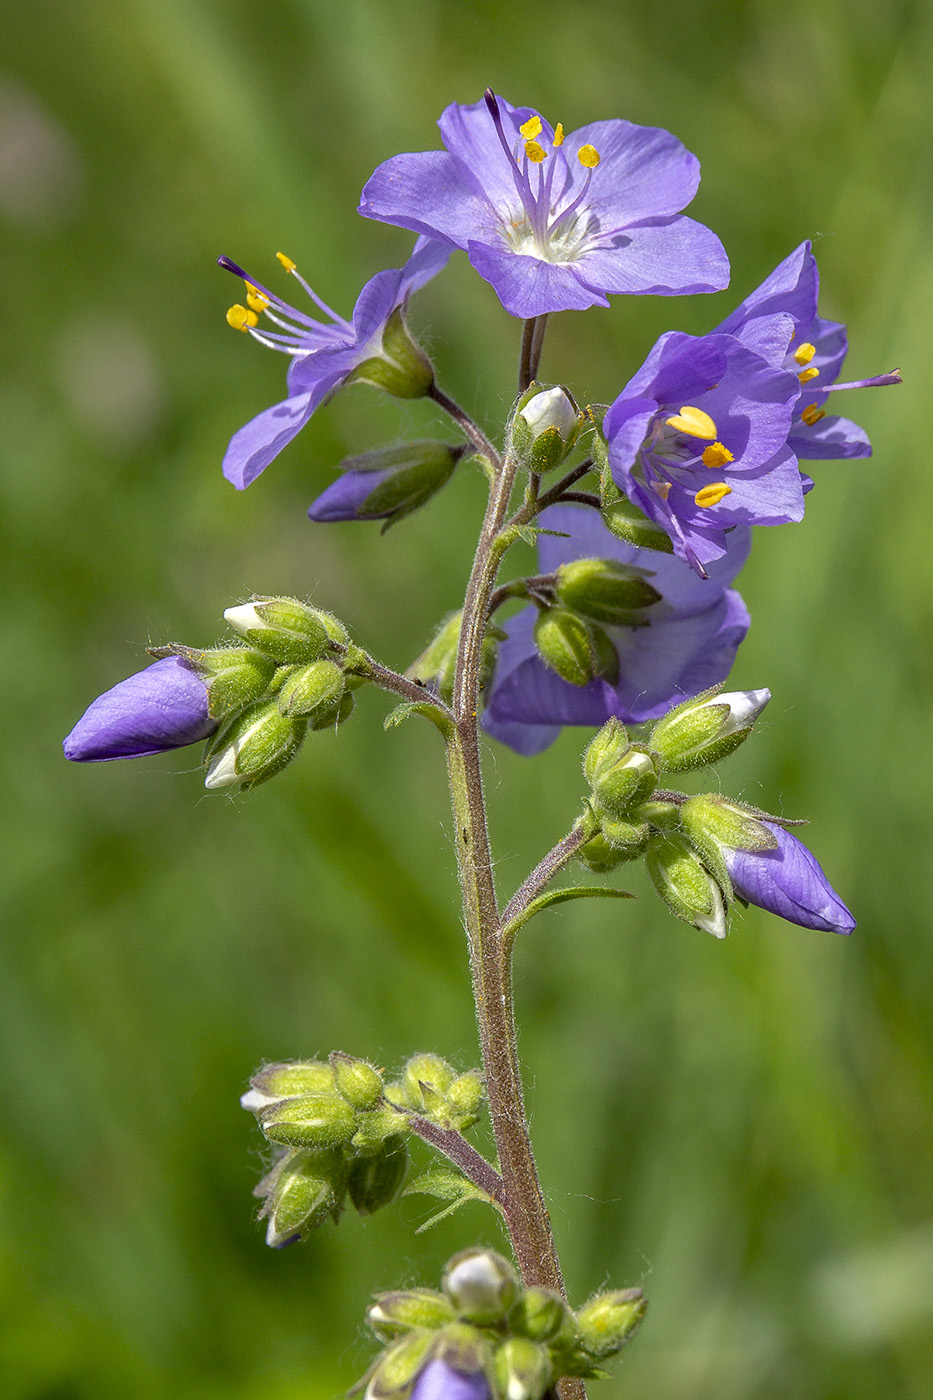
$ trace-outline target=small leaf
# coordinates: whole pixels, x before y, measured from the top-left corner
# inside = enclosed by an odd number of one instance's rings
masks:
[[[631,893],[606,886],[574,886],[544,893],[535,899],[503,929],[503,938],[510,942],[524,924],[547,907],[572,900],[583,898],[636,898]]]
[[[387,714],[383,722],[384,729],[388,730],[399,725],[413,714],[419,714],[430,720],[442,733],[446,733],[449,727],[449,721],[446,714],[428,699],[422,702],[403,701]]]
[[[455,1171],[435,1170],[423,1174],[408,1185],[402,1194],[406,1196],[414,1194],[426,1194],[440,1200],[450,1202],[445,1208],[431,1216],[417,1228],[416,1233],[422,1233],[450,1215],[469,1201],[476,1200],[494,1206],[492,1199],[480,1188]]]

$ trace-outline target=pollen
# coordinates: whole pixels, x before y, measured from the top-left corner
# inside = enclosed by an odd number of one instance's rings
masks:
[[[270,304],[269,298],[262,293],[255,287],[251,284],[246,282],[247,296],[247,305],[253,311],[258,313],[267,310]]]
[[[535,140],[530,140],[525,142],[525,154],[530,161],[536,164],[542,163],[547,157],[547,153],[543,147]]]
[[[702,439],[713,440],[717,439],[717,428],[711,417],[702,410],[694,406],[682,406],[679,413],[670,417],[665,420],[666,424],[676,430]]]
[[[802,383],[806,383],[819,376],[819,369],[812,366],[803,370],[798,376],[799,381]]]
[[[540,135],[542,128],[542,121],[539,115],[535,115],[520,126],[519,130],[523,138],[527,142],[532,141]]]
[[[709,469],[718,469],[723,467],[734,460],[734,454],[720,442],[716,441],[704,450],[702,454],[702,460]]]
[[[239,304],[235,304],[228,309],[226,316],[227,323],[234,329],[244,332],[257,325],[258,317],[254,312]]]
[[[578,150],[577,157],[580,163],[587,169],[593,169],[597,167],[601,158],[596,148],[589,144],[585,144]]]
[[[732,493],[732,489],[727,483],[716,483],[705,487],[697,492],[694,498],[696,505],[707,508],[717,505],[725,496]]]
[[[296,270],[296,263],[282,252],[277,252],[276,257],[285,270],[290,273]]]
[[[798,365],[803,366],[809,363],[812,359],[815,353],[815,347],[812,343],[804,342],[798,347],[794,353],[794,358]]]
[[[554,130],[553,145],[554,147],[558,147],[562,145],[564,140],[564,131],[562,123],[558,122]]]
[[[810,404],[801,414],[802,421],[809,426],[813,426],[826,416],[825,411],[817,407],[817,404]]]

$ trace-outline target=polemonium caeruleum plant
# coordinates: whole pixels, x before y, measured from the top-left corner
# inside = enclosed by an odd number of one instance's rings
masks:
[[[348,322],[329,309],[282,253],[278,258],[320,314],[297,310],[225,257],[219,261],[245,283],[245,299],[227,312],[231,326],[288,355],[287,396],[233,435],[222,468],[235,487],[246,488],[334,392],[360,381],[399,397],[428,397],[449,417],[455,437],[374,449],[352,459],[308,511],[313,522],[382,519],[387,527],[425,505],[468,463],[487,484],[488,502],[461,610],[440,620],[424,652],[403,671],[386,666],[318,602],[258,595],[225,611],[233,637],[206,650],[173,643],[149,650],[155,662],[95,700],[64,743],[68,759],[93,762],[162,752],[206,739],[205,782],[209,789],[253,788],[293,761],[305,741],[345,723],[361,685],[380,687],[397,701],[385,725],[424,718],[445,744],[482,1067],[458,1071],[437,1053],[413,1054],[394,1077],[347,1053],[263,1066],[243,1096],[273,1154],[256,1192],[269,1246],[283,1248],[337,1219],[348,1204],[365,1217],[406,1190],[436,1198],[440,1217],[480,1200],[501,1215],[515,1262],[485,1248],[466,1248],[448,1263],[439,1287],[377,1294],[367,1318],[382,1347],[361,1385],[372,1400],[576,1400],[639,1326],[646,1304],[639,1288],[607,1290],[574,1309],[567,1298],[525,1116],[512,1001],[511,949],[522,926],[553,902],[627,894],[613,883],[553,883],[575,862],[600,875],[643,859],[658,893],[678,919],[722,939],[737,904],[753,903],[805,928],[850,934],[854,919],[788,821],[715,792],[688,795],[667,784],[723,760],[749,736],[771,693],[724,689],[750,618],[734,582],[749,552],[752,526],[800,520],[811,483],[797,461],[865,456],[871,449],[861,428],[829,411],[834,390],[897,382],[897,372],[847,385],[836,383],[847,346],[844,327],[818,316],[816,265],[808,243],[795,250],[720,325],[703,336],[666,332],[608,406],[536,380],[548,315],[607,303],[611,294],[710,292],[726,285],[729,267],[717,236],[682,213],[698,188],[698,161],[666,131],[600,120],[572,134],[487,92],[479,103],[448,107],[439,122],[446,150],[396,155],[367,181],[359,212],[418,234],[409,262],[368,281]],[[523,327],[517,397],[497,442],[442,390],[406,322],[408,300],[460,248]],[[482,732],[528,756],[543,750],[564,725],[596,730],[583,752],[583,796],[568,831],[507,900],[500,901],[488,835],[482,771]],[[515,543],[538,544],[538,572],[499,581],[506,556]],[[487,1106],[497,1155],[489,1162],[467,1137]],[[410,1140],[417,1137],[438,1156],[433,1168],[410,1179]]]

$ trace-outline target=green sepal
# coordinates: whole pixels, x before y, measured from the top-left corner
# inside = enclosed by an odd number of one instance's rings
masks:
[[[334,703],[311,716],[309,720],[309,728],[315,732],[338,727],[349,718],[355,707],[355,698],[349,690],[345,690],[338,700]]]
[[[659,773],[653,752],[642,745],[632,745],[613,763],[604,763],[597,772],[593,786],[593,806],[600,814],[621,822],[629,822],[635,808],[649,799],[657,785]]]
[[[348,1164],[347,1177],[347,1187],[350,1200],[360,1216],[367,1216],[391,1203],[399,1194],[408,1171],[409,1157],[407,1146],[402,1137],[386,1138],[380,1151],[351,1158]]]
[[[226,609],[224,616],[231,627],[246,639],[251,647],[281,664],[307,664],[322,656],[331,638],[320,611],[292,597],[255,595],[249,602]]]
[[[500,1393],[512,1400],[540,1400],[554,1380],[554,1369],[547,1348],[525,1337],[509,1337],[496,1350],[494,1361],[494,1370]]]
[[[511,1331],[538,1342],[550,1341],[563,1331],[575,1332],[575,1325],[572,1313],[564,1300],[555,1291],[537,1286],[531,1286],[524,1291],[513,1307],[508,1318],[508,1325]]]
[[[598,832],[576,851],[576,858],[592,872],[603,874],[610,872],[626,860],[625,851],[614,848],[601,833]]]
[[[611,1291],[598,1296],[576,1312],[576,1322],[581,1346],[593,1362],[603,1360],[618,1353],[629,1340],[642,1321],[648,1304],[640,1288]]]
[[[350,1393],[364,1388],[365,1400],[406,1400],[419,1373],[429,1358],[435,1346],[437,1334],[431,1330],[418,1329],[401,1338],[386,1350],[375,1362],[361,1382]]]
[[[336,1221],[342,1209],[346,1188],[346,1167],[342,1153],[338,1150],[315,1152],[298,1150],[284,1152],[267,1175],[259,1182],[252,1194],[264,1202],[258,1218],[267,1220],[266,1243],[271,1247],[278,1248],[322,1225],[328,1217]]]
[[[673,553],[673,544],[668,534],[659,527],[619,490],[612,479],[607,466],[601,472],[602,521],[614,536],[638,547],[668,554]]]
[[[332,710],[336,713],[345,685],[342,669],[332,660],[322,658],[303,667],[296,667],[287,677],[277,693],[276,703],[281,713],[292,718],[319,716],[323,713]]]
[[[308,722],[282,715],[274,701],[261,701],[242,711],[222,725],[205,749],[203,763],[206,768],[205,785],[210,790],[237,785],[246,790],[261,784],[283,769],[296,756],[305,736]]]
[[[661,596],[647,580],[647,571],[623,564],[615,560],[596,558],[579,558],[559,566],[556,575],[556,594],[561,604],[598,622],[619,626],[634,625],[643,621],[645,612],[660,600]]]
[[[391,1291],[376,1295],[367,1313],[367,1321],[377,1336],[386,1341],[405,1335],[414,1329],[436,1329],[456,1321],[456,1315],[450,1302],[441,1292],[425,1289]]]
[[[598,674],[598,662],[594,629],[583,618],[567,609],[555,607],[540,611],[534,625],[534,640],[538,653],[545,665],[567,682],[579,688],[587,686]]]
[[[591,787],[603,771],[607,770],[620,760],[630,747],[630,740],[625,725],[617,718],[611,717],[603,725],[588,745],[583,756],[583,769],[586,780]]]
[[[385,1106],[358,1113],[356,1131],[351,1140],[351,1146],[362,1153],[379,1152],[386,1140],[406,1130],[406,1116],[401,1112],[392,1106]]]
[[[335,1050],[328,1058],[333,1072],[334,1083],[339,1094],[356,1110],[367,1110],[375,1108],[382,1098],[382,1076],[373,1066],[364,1061]]]
[[[779,844],[775,836],[762,821],[764,814],[716,794],[702,794],[690,798],[680,807],[679,817],[683,832],[721,884],[728,900],[732,897],[732,885],[724,855],[724,848],[752,851],[776,850]]]
[[[434,383],[434,371],[430,361],[408,332],[402,309],[398,307],[391,315],[383,331],[381,355],[363,361],[345,379],[344,383],[365,382],[382,389],[393,396],[405,399],[421,397],[428,394]]]
[[[357,1115],[347,1102],[335,1094],[307,1094],[271,1105],[259,1113],[259,1124],[268,1140],[287,1146],[307,1148],[318,1151],[348,1142],[354,1135],[357,1125]]]
[[[646,822],[621,820],[606,817],[602,822],[601,833],[608,843],[628,861],[639,859],[646,851],[653,835],[651,826]]]
[[[728,927],[726,912],[726,896],[720,884],[703,864],[693,848],[683,836],[672,830],[658,836],[646,853],[646,862],[649,873],[657,891],[674,915],[691,925],[720,938],[725,937]]]
[[[423,1086],[427,1085],[435,1092],[442,1095],[458,1076],[453,1068],[441,1057],[432,1053],[419,1053],[410,1057],[405,1066],[403,1073],[403,1079],[409,1098],[410,1106],[420,1112],[424,1107]]]

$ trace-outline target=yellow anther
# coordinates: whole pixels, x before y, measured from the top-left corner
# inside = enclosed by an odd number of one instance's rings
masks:
[[[662,481],[653,483],[653,490],[662,500],[666,501],[669,495],[671,488],[671,483]]]
[[[296,263],[282,252],[277,252],[276,257],[285,270],[290,273],[296,269]]]
[[[702,439],[713,440],[717,439],[717,428],[711,417],[702,410],[693,406],[683,406],[678,414],[665,419],[666,424],[676,430]]]
[[[528,159],[535,164],[542,163],[547,157],[547,153],[541,145],[536,141],[528,141],[525,145],[525,152]]]
[[[732,489],[727,483],[717,483],[705,487],[698,491],[694,498],[696,504],[703,508],[715,506],[726,496],[732,493]]]
[[[564,130],[562,125],[559,121],[554,131],[553,144],[554,147],[558,147],[563,144],[564,138]]]
[[[577,154],[578,159],[583,166],[588,169],[594,169],[600,162],[600,156],[597,150],[592,145],[586,144],[581,147]]]
[[[801,372],[798,376],[798,378],[801,383],[806,383],[819,376],[820,370],[815,367],[809,367]]]
[[[819,408],[814,404],[812,404],[802,411],[801,418],[808,426],[813,426],[826,416],[825,411]]]
[[[709,469],[720,469],[734,460],[734,455],[721,443],[717,441],[702,451],[702,460]]]
[[[522,136],[525,141],[532,141],[540,135],[542,128],[542,121],[539,115],[535,115],[521,125],[519,129]]]
[[[794,353],[794,358],[798,364],[802,366],[808,364],[815,354],[815,347],[812,343],[804,342],[798,347]]]
[[[235,304],[228,309],[226,316],[227,323],[233,328],[244,332],[257,325],[258,318],[254,312],[239,304]]]
[[[266,310],[270,304],[268,297],[251,284],[246,282],[247,296],[247,304],[251,310],[258,313]]]

